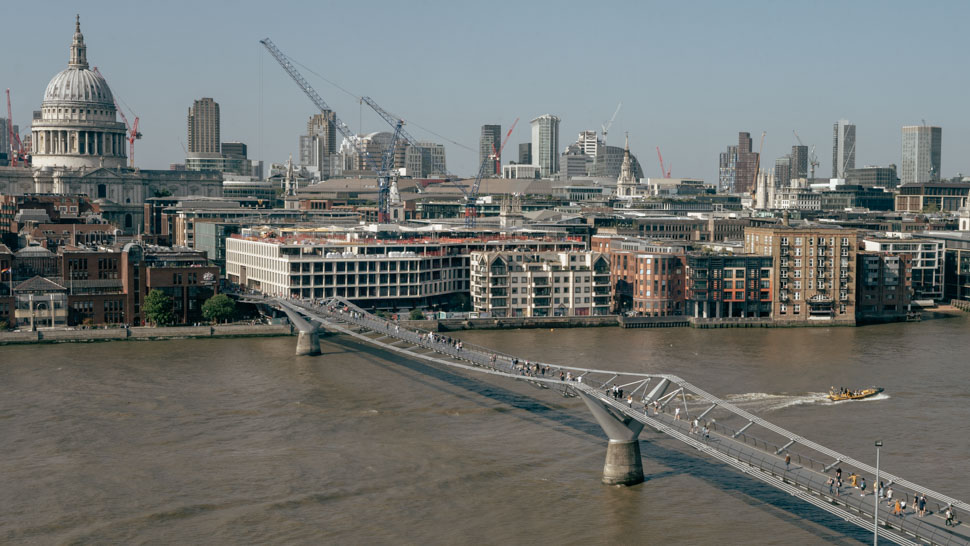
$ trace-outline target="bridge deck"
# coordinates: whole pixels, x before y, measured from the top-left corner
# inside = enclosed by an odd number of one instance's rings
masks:
[[[873,531],[873,494],[862,496],[859,490],[845,486],[839,491],[828,485],[831,469],[838,465],[868,473],[874,469],[782,429],[714,397],[675,376],[586,369],[549,364],[548,370],[529,372],[523,364],[528,361],[465,343],[458,347],[439,334],[412,330],[369,314],[343,300],[331,300],[320,306],[291,301],[281,306],[299,310],[335,330],[374,345],[412,357],[473,371],[556,386],[564,391],[579,390],[606,403],[616,411],[633,418],[749,475],[868,530]],[[894,485],[894,498],[907,498],[907,512],[901,516],[892,515],[890,506],[883,499],[879,508],[880,535],[897,543],[970,544],[970,527],[958,521],[956,526],[946,526],[941,515],[948,503],[966,512],[968,504],[886,473],[881,473],[881,478]],[[702,399],[715,404],[707,410],[726,409],[744,417],[750,423],[737,431],[711,421],[709,437],[692,431],[688,419],[677,419],[672,403],[681,389],[705,395]],[[660,407],[655,409],[646,396],[648,380],[664,377],[681,388],[660,398]],[[766,441],[754,440],[745,430],[755,424],[795,441],[780,449]],[[631,403],[613,398],[603,387],[624,381],[635,387],[631,395],[642,389],[644,396]],[[923,492],[930,500],[927,516],[920,518],[915,515],[911,500],[916,492]],[[783,453],[803,446],[811,446],[811,454],[793,456],[792,464],[786,466]],[[826,465],[815,460],[819,453],[836,458],[834,463]],[[689,413],[687,399],[683,397],[684,415]]]

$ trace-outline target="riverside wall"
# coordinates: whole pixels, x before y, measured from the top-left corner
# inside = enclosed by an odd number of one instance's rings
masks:
[[[294,334],[290,325],[264,324],[255,325],[245,324],[224,324],[220,325],[185,327],[149,327],[86,329],[74,330],[66,329],[12,332],[0,332],[0,345],[30,343],[87,342],[106,341],[141,340],[236,337],[286,336]]]

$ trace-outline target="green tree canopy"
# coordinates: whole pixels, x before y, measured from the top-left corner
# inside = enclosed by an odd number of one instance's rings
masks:
[[[173,311],[173,304],[172,299],[160,290],[152,289],[145,298],[143,306],[146,318],[151,323],[157,326],[163,326],[172,324],[176,321]]]
[[[212,322],[224,322],[232,319],[235,313],[235,302],[225,294],[216,294],[204,302],[202,309],[203,317]]]
[[[410,312],[409,316],[411,320],[421,320],[425,319],[423,311],[419,309],[412,309]]]

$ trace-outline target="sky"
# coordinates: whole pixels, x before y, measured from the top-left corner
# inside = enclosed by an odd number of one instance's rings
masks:
[[[450,172],[471,177],[478,168],[478,142],[481,124],[501,123],[504,132],[519,117],[502,161],[517,160],[517,144],[530,141],[529,120],[546,113],[561,117],[560,152],[583,130],[598,130],[623,103],[609,134],[609,144],[622,145],[625,132],[647,176],[659,177],[658,146],[672,175],[716,182],[718,155],[744,131],[751,132],[756,152],[765,131],[762,165],[770,167],[796,143],[792,130],[817,151],[820,177],[831,174],[832,125],[844,118],[857,125],[856,166],[900,164],[901,126],[925,123],[943,127],[942,176],[970,173],[970,111],[966,106],[970,71],[966,70],[964,24],[970,14],[970,2],[837,1],[795,2],[762,1],[628,2],[414,0],[410,1],[326,2],[251,1],[75,2],[19,2],[0,39],[0,88],[11,88],[14,120],[24,132],[49,80],[67,65],[75,14],[79,12],[90,64],[99,67],[132,119],[137,114],[143,138],[136,143],[136,163],[143,168],[162,168],[184,161],[187,110],[197,98],[212,97],[220,104],[222,140],[247,142],[250,157],[272,163],[298,155],[298,139],[315,107],[258,41],[269,36],[286,55],[305,66],[301,72],[352,130],[365,133],[392,129],[354,97],[368,95],[387,110],[404,118],[413,137],[445,143]]]

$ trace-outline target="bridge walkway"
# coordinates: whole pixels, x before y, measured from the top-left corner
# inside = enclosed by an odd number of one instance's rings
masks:
[[[738,430],[703,418],[707,412],[698,415],[709,427],[709,437],[692,431],[690,420],[676,418],[673,402],[680,389],[669,395],[657,398],[658,407],[646,398],[646,382],[635,388],[634,393],[643,387],[644,395],[631,403],[613,398],[605,387],[626,376],[676,378],[679,385],[694,387],[674,376],[651,374],[633,374],[536,363],[481,347],[463,343],[457,344],[440,334],[412,330],[369,314],[341,299],[316,305],[290,301],[290,305],[334,329],[363,341],[400,353],[450,366],[531,382],[560,390],[567,396],[572,391],[581,391],[607,405],[615,411],[668,435],[738,470],[868,530],[873,531],[873,494],[862,496],[858,490],[844,486],[840,492],[828,486],[829,473],[836,465],[866,471],[867,467],[839,454],[834,464],[824,465],[810,456],[796,453],[790,465],[786,465],[782,454],[791,451],[753,437],[746,431],[754,421]],[[907,482],[888,473],[881,473],[881,478],[895,485],[894,497],[910,500],[914,493],[923,492],[927,497],[945,500],[946,504],[930,502],[929,515],[919,519],[911,510],[911,501],[904,516],[894,516],[884,500],[879,507],[880,536],[900,544],[970,544],[970,527],[960,522],[954,527],[945,526],[941,514],[948,503],[960,508],[967,504],[922,487],[907,488]],[[806,444],[810,442],[772,425],[765,423],[794,437]],[[684,416],[691,415],[684,397]]]

